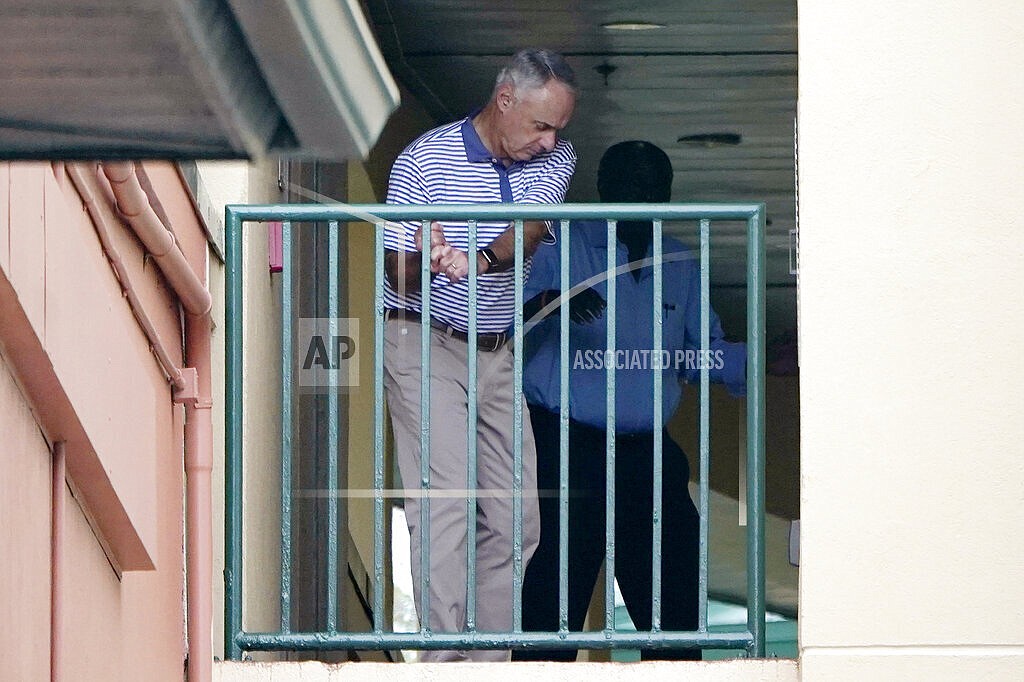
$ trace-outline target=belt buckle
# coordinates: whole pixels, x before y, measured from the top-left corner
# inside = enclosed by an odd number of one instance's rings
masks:
[[[488,352],[494,352],[500,349],[506,339],[505,332],[500,332],[493,334],[487,349]]]

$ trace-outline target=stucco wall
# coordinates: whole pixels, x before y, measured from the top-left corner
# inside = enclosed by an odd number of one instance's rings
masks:
[[[281,360],[280,289],[279,278],[272,277],[269,268],[266,225],[249,224],[243,250],[244,323],[243,335],[245,375],[243,437],[246,464],[244,468],[243,571],[246,598],[243,626],[251,631],[276,630],[280,624],[279,599],[266,597],[280,593],[280,368]],[[242,202],[261,203],[276,201],[276,162],[268,161],[248,168],[248,193]]]
[[[1024,194],[1024,78],[1024,6],[1018,1],[905,3],[849,1],[800,4],[800,268],[802,474],[801,667],[807,680],[920,679],[924,680],[1019,679],[1024,666],[1024,486],[1024,223],[1018,206]]]
[[[11,374],[4,358],[0,356],[0,502],[0,569],[0,671],[0,678],[12,680],[49,680],[50,668],[50,613],[47,607],[50,601],[50,453],[30,411]]]
[[[58,489],[66,504],[65,514],[56,518],[62,569],[52,578],[62,599],[62,619],[53,652],[65,674],[76,679],[180,680],[184,662],[183,532],[183,409],[173,404],[170,387],[121,288],[130,281],[140,305],[175,364],[182,363],[181,333],[177,301],[134,235],[113,213],[113,201],[94,165],[80,165],[98,205],[106,206],[110,249],[102,248],[96,229],[96,213],[88,211],[64,164],[3,164],[0,185],[8,210],[0,210],[0,229],[8,246],[0,271],[0,350],[3,354],[4,388],[0,402],[4,454],[0,474],[5,483],[3,525],[8,528],[3,553],[3,596],[13,608],[1,610],[13,631],[3,636],[2,679],[46,679],[50,656],[51,520],[50,449],[55,441],[66,442],[67,484]],[[152,183],[166,208],[194,219],[177,228],[202,234],[180,181],[172,171]],[[119,280],[108,260],[116,249],[126,273]]]
[[[244,627],[249,631],[276,630],[279,626],[280,556],[280,308],[280,287],[269,272],[266,229],[252,223],[247,228],[243,251],[243,332],[245,381],[243,391],[244,416],[243,425],[244,474],[243,561]],[[223,656],[223,554],[224,502],[224,326],[218,324],[213,337],[214,439],[216,456],[213,477],[215,550],[214,571],[214,608],[213,638],[215,655]],[[256,165],[243,162],[197,162],[198,173],[214,211],[223,221],[223,208],[228,204],[276,202],[276,161],[265,161]],[[224,265],[218,261],[210,265],[210,289],[214,302],[213,319],[224,320]],[[273,658],[277,655],[255,653],[256,659]]]
[[[375,279],[374,241],[375,227],[367,223],[350,223],[347,230],[349,257],[344,266],[348,282],[348,315],[359,319],[360,333],[356,350],[359,361],[359,384],[348,389],[349,402],[348,417],[348,468],[349,486],[354,492],[348,500],[349,527],[356,550],[365,569],[372,575],[374,555],[374,535],[373,498],[365,492],[373,489],[374,419],[374,346],[373,283]],[[374,195],[367,173],[359,163],[349,163],[348,190],[348,203],[376,203],[380,200]],[[385,542],[385,581],[391,581],[390,543]],[[385,538],[390,538],[391,519],[390,504],[386,502],[384,517]],[[390,475],[391,459],[385,452],[385,488],[391,487]],[[388,603],[392,592],[389,588],[386,592]],[[385,425],[385,438],[389,429]]]

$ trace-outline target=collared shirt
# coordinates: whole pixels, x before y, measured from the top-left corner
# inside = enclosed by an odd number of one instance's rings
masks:
[[[561,203],[575,168],[576,156],[571,143],[560,139],[553,150],[526,161],[514,163],[507,168],[487,150],[473,126],[471,116],[427,132],[408,146],[396,160],[391,171],[387,199],[388,204]],[[477,331],[484,333],[503,331],[512,323],[514,312],[514,269],[502,272],[481,274],[478,278]],[[468,277],[452,284],[442,273],[431,282],[431,316],[463,331],[468,331]],[[415,222],[385,223],[384,248],[397,251],[416,251],[414,236],[422,223]],[[420,289],[400,293],[385,282],[385,307],[421,311]],[[455,248],[468,252],[468,228],[465,222],[441,221],[447,243]],[[477,248],[485,248],[509,227],[509,221],[490,222],[477,222]]]
[[[718,316],[710,310],[710,351],[705,357],[700,354],[700,258],[676,239],[663,238],[662,307],[658,314],[663,327],[661,352],[653,347],[653,269],[649,247],[638,282],[631,270],[626,247],[618,241],[616,253],[616,342],[614,355],[607,348],[607,308],[600,318],[585,324],[570,323],[569,356],[569,410],[571,419],[599,428],[606,428],[607,365],[615,366],[615,428],[622,433],[650,432],[654,428],[653,371],[663,371],[663,397],[657,426],[664,426],[682,400],[682,380],[697,382],[702,360],[708,363],[711,381],[724,382],[732,395],[745,395],[746,344],[726,342]],[[528,401],[557,413],[560,405],[559,318],[558,311],[535,325],[525,337],[524,393]],[[581,221],[570,224],[570,287],[586,282],[607,301],[607,229],[605,221]],[[534,256],[532,273],[524,291],[524,301],[545,290],[560,290],[560,251],[564,244],[540,246]]]

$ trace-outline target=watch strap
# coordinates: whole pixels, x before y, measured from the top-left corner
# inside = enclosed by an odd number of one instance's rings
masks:
[[[493,251],[489,248],[484,248],[479,250],[479,252],[484,258],[488,265],[488,269],[492,269],[497,265],[499,261],[497,257]]]

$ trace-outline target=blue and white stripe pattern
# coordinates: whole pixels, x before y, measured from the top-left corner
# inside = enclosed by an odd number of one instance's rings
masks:
[[[560,139],[553,150],[525,162],[516,162],[507,168],[486,149],[472,124],[471,117],[430,130],[409,145],[395,161],[390,176],[387,200],[388,204],[559,203],[563,200],[575,167],[576,156],[571,143]],[[478,276],[478,331],[482,333],[502,332],[512,324],[514,312],[514,270]],[[443,274],[433,278],[431,286],[431,316],[464,332],[468,329],[468,278],[452,284]],[[422,223],[416,222],[389,222],[385,224],[384,248],[396,251],[415,251],[414,235]],[[421,311],[419,289],[399,293],[385,281],[384,307]],[[468,251],[468,228],[465,222],[441,221],[449,245],[464,251]],[[477,223],[477,248],[485,248],[510,226],[510,221]],[[529,276],[528,260],[523,271]]]

